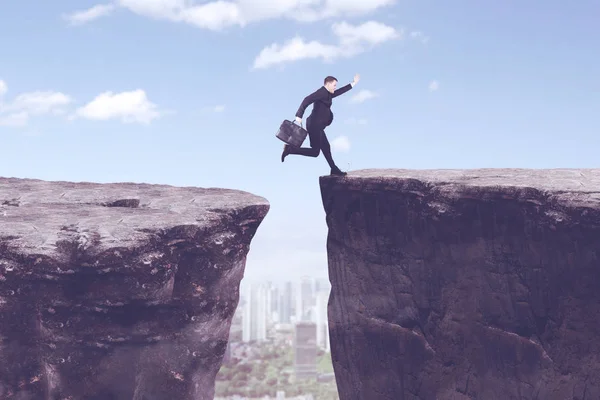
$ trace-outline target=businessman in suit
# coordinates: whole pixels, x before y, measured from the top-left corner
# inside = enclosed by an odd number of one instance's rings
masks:
[[[332,99],[347,92],[359,81],[360,77],[356,74],[352,83],[346,85],[336,90],[337,80],[335,77],[329,76],[324,79],[324,85],[313,93],[306,97],[302,102],[296,114],[296,122],[300,124],[304,113],[306,109],[310,104],[314,104],[312,111],[307,119],[306,128],[309,134],[310,147],[296,147],[285,144],[281,157],[281,161],[284,162],[286,155],[295,154],[311,157],[316,157],[322,152],[328,163],[331,169],[331,175],[346,175],[346,172],[341,171],[334,163],[331,153],[330,144],[325,133],[325,128],[331,124],[333,120],[333,114],[331,111]]]

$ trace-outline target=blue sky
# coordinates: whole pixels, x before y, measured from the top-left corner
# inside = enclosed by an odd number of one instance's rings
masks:
[[[302,99],[322,85],[323,77],[334,74],[342,87],[359,72],[362,80],[349,92],[333,101],[334,122],[326,131],[334,146],[334,158],[342,169],[383,168],[476,168],[480,167],[573,168],[598,167],[600,131],[600,2],[583,0],[571,3],[555,0],[485,2],[461,0],[451,2],[412,0],[231,0],[222,2],[170,0],[120,0],[106,3],[83,0],[30,1],[0,1],[0,176],[100,182],[126,181],[243,189],[268,198],[272,208],[252,243],[245,280],[271,278],[276,281],[303,275],[326,276],[326,230],[317,177],[330,172],[325,160],[292,156],[280,163],[282,144],[274,135],[282,119],[292,119]]]

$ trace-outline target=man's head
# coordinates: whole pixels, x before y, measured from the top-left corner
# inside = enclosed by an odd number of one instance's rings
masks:
[[[335,77],[331,76],[327,76],[324,80],[324,85],[327,90],[331,93],[333,93],[334,92],[336,88],[337,80]]]

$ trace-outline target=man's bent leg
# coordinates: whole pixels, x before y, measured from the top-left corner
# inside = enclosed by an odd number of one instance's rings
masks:
[[[320,128],[306,126],[309,134],[310,146],[309,148],[303,147],[294,147],[288,145],[286,150],[283,151],[289,154],[295,154],[312,157],[317,157],[320,153],[320,146],[322,138],[324,134],[322,129]]]

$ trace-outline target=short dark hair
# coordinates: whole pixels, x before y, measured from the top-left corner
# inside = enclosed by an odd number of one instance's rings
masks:
[[[327,76],[324,80],[324,84],[326,84],[330,82],[337,81],[337,79],[335,77],[331,76]]]

